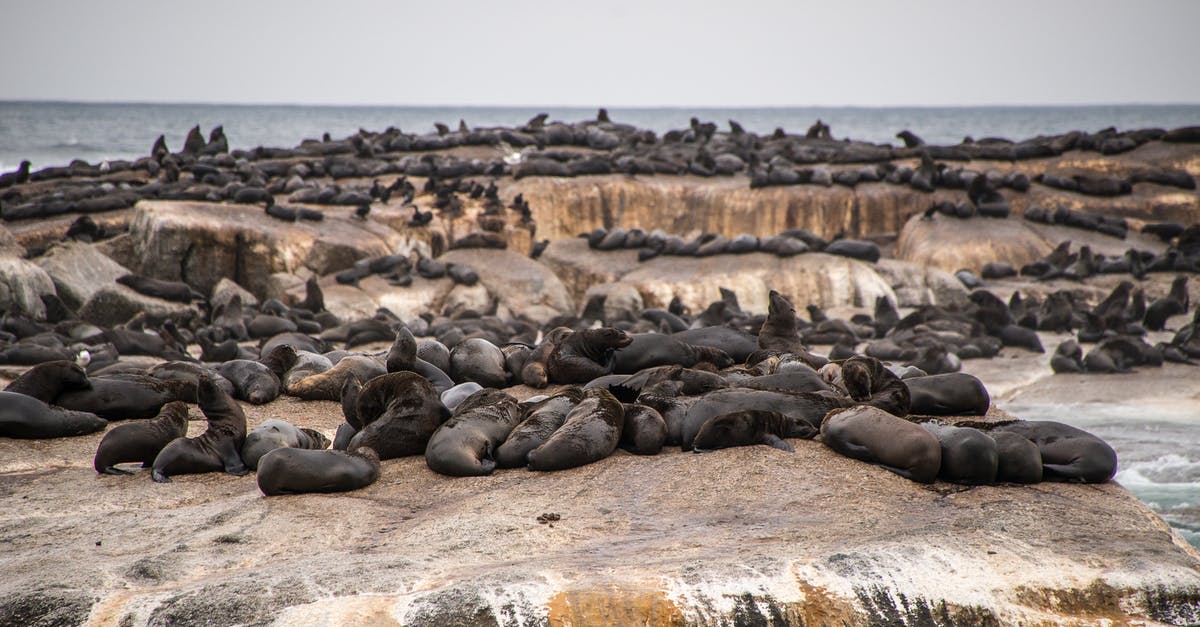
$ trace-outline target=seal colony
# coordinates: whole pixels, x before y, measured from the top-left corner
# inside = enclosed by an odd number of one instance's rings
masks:
[[[1056,372],[1114,372],[1200,357],[1195,318],[1167,341],[1150,344],[1141,339],[1191,311],[1186,275],[1200,269],[1199,225],[1148,223],[1140,229],[1167,244],[1161,253],[1132,248],[1114,258],[1064,244],[1018,273],[1042,281],[1127,273],[1136,281],[1156,272],[1180,273],[1169,293],[1150,301],[1127,280],[1094,307],[1065,289],[1040,297],[1014,292],[1006,303],[983,283],[1019,274],[1002,260],[956,276],[971,292],[967,304],[925,304],[902,316],[892,298],[876,297],[873,313],[832,319],[814,302],[803,319],[786,296],[770,290],[766,315],[745,313],[732,289],[694,314],[676,298],[667,308],[619,306],[596,294],[574,312],[534,319],[466,303],[404,319],[381,307],[373,315],[344,320],[327,309],[326,292],[337,285],[361,290],[381,279],[392,289],[407,290],[421,281],[449,280],[456,289],[478,288],[486,272],[438,253],[471,249],[507,250],[515,228],[526,231],[532,256],[544,250],[529,201],[519,193],[505,201],[499,184],[506,177],[628,175],[747,176],[750,189],[789,185],[854,186],[869,183],[965,192],[965,201],[936,200],[920,219],[1010,219],[1010,197],[1041,186],[1096,197],[1129,196],[1138,184],[1195,190],[1195,180],[1187,171],[1151,166],[1132,173],[982,171],[947,164],[982,159],[1021,162],[1081,151],[1114,156],[1153,142],[1189,143],[1188,129],[1064,134],[1021,141],[987,140],[940,148],[902,131],[903,147],[833,140],[829,126],[819,122],[802,135],[753,135],[731,120],[729,133],[699,120],[662,136],[611,121],[602,109],[594,121],[567,124],[538,117],[515,129],[439,128],[433,135],[362,131],[344,140],[305,141],[294,149],[231,150],[221,127],[206,141],[196,127],[180,152],[172,153],[160,138],[148,157],[132,162],[19,171],[3,178],[0,217],[10,224],[79,212],[64,238],[93,245],[119,235],[90,218],[147,199],[200,200],[259,206],[266,218],[293,225],[328,221],[326,214],[304,205],[353,208],[353,219],[365,223],[395,200],[413,212],[404,229],[428,229],[434,216],[453,221],[477,210],[472,230],[420,248],[357,258],[304,281],[302,297],[270,298],[241,289],[208,295],[187,281],[122,271],[112,281],[152,303],[170,303],[172,314],[140,312],[119,325],[82,321],[78,302],[43,293],[40,314],[4,313],[0,363],[36,366],[7,394],[22,394],[8,433],[64,436],[99,427],[94,420],[146,420],[145,428],[113,428],[95,457],[97,471],[115,474],[126,460],[153,466],[155,481],[186,472],[247,473],[279,448],[296,449],[271,465],[270,494],[366,484],[380,473],[379,460],[424,454],[431,469],[447,475],[485,475],[503,467],[560,470],[602,459],[621,447],[649,455],[668,445],[696,451],[763,443],[787,451],[790,439],[820,439],[835,450],[917,480],[980,483],[1034,475],[1027,446],[1017,462],[996,451],[1015,449],[972,427],[940,425],[926,417],[987,414],[991,399],[982,381],[958,372],[963,360],[995,357],[1003,348],[1044,352],[1037,330],[1076,331],[1078,338],[1061,343],[1049,361]],[[688,237],[616,225],[579,234],[595,252],[637,250],[637,261],[767,253],[779,258],[822,252],[876,265],[885,255],[887,243],[791,228],[772,235],[705,233]],[[236,400],[267,404],[281,395],[340,402],[346,424],[328,436],[280,420],[248,432]],[[1125,240],[1130,221],[1080,209],[1030,207],[1025,221],[1074,227]],[[1086,469],[1059,463],[1039,475],[1056,480],[1105,481],[1117,466],[1104,447],[1086,446]],[[195,439],[180,437],[181,403],[199,403],[210,430]],[[359,479],[326,482],[315,475],[288,480],[300,465],[321,460]],[[502,160],[459,156],[469,147],[515,149]],[[553,393],[521,402],[504,390],[520,384]],[[145,355],[162,362],[144,368],[121,357]],[[1035,443],[1046,439],[1033,428],[1010,430]],[[313,455],[332,444],[351,458]],[[392,346],[383,353],[355,349],[382,341]],[[831,346],[825,355],[809,351],[813,344]],[[1097,343],[1085,355],[1077,342]],[[122,175],[120,185],[97,181]]]

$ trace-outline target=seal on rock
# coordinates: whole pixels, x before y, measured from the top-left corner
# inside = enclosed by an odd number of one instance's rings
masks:
[[[835,451],[847,457],[874,464],[910,480],[922,483],[932,483],[937,477],[941,463],[941,448],[937,438],[920,426],[874,407],[859,406],[828,413],[821,425],[821,441]]]
[[[312,429],[297,427],[286,421],[278,419],[268,419],[247,434],[241,450],[241,457],[246,466],[252,469],[257,469],[261,458],[272,450],[285,447],[303,449],[321,450],[329,447],[330,441],[325,435]]]
[[[621,434],[620,447],[631,453],[641,455],[655,455],[660,452],[667,438],[667,428],[664,418],[654,409],[643,405],[633,404],[624,404],[624,424]]]
[[[1053,481],[1093,483],[1104,483],[1113,477],[1117,468],[1117,457],[1115,451],[1103,440],[1086,431],[1062,423],[1051,421],[1018,421],[996,427],[993,431],[1007,431],[1021,436],[1036,444],[1042,456],[1043,480]]]
[[[185,383],[177,381],[166,381],[142,374],[126,374],[122,375],[99,375],[90,377],[90,388],[64,392],[56,398],[55,404],[66,409],[91,412],[107,420],[143,419],[156,417],[164,404],[177,400],[189,400]]]
[[[345,416],[350,425],[360,429],[347,446],[349,451],[365,445],[375,450],[381,460],[420,454],[425,451],[430,438],[440,425],[446,412],[435,389],[428,380],[413,372],[398,372],[380,375],[367,381],[359,391],[354,418],[359,424],[352,423],[350,414]]]
[[[568,469],[588,464],[606,458],[615,451],[620,441],[625,419],[623,405],[605,388],[592,388],[585,391],[583,398],[568,414],[562,426],[557,430],[540,446],[528,453],[528,466],[531,470],[548,471]]]
[[[1043,479],[1042,457],[1037,445],[1016,433],[992,429],[988,434],[994,440],[998,456],[998,463],[996,481],[1029,484],[1039,483]]]
[[[13,392],[0,392],[0,437],[27,439],[39,439],[63,437],[88,434],[104,429],[109,423],[95,414],[53,407],[36,398]]]
[[[583,391],[577,387],[568,387],[555,394],[536,403],[526,409],[523,419],[510,433],[502,444],[496,449],[495,458],[497,466],[501,468],[510,468],[526,466],[528,453],[543,444],[563,423],[570,412],[583,398]]]
[[[950,416],[965,415],[986,415],[990,405],[990,397],[984,384],[977,378],[969,374],[957,372],[907,378],[903,380],[910,393],[910,413],[918,415]]]
[[[77,362],[69,360],[56,360],[36,365],[20,375],[7,386],[3,391],[23,394],[37,399],[47,404],[54,403],[56,398],[64,391],[90,389],[91,385],[85,370]]]
[[[799,357],[812,368],[821,368],[827,361],[807,351],[799,334],[801,323],[791,302],[775,290],[770,290],[768,314],[760,329],[758,337],[758,346],[760,350],[782,353],[791,353]]]
[[[94,457],[94,467],[97,473],[118,475],[133,474],[129,471],[117,468],[115,464],[124,463],[141,462],[143,468],[151,466],[157,456],[168,443],[186,435],[189,417],[187,404],[181,401],[174,401],[165,405],[156,418],[149,420],[117,425],[106,433],[99,444]]]
[[[364,355],[347,355],[341,359],[329,370],[303,378],[292,383],[287,393],[303,400],[325,400],[340,401],[342,389],[347,379],[352,376],[361,381],[367,381],[386,372],[384,365],[377,359]]]
[[[716,416],[706,421],[701,427],[692,444],[693,451],[697,453],[724,448],[762,444],[793,453],[795,449],[781,438],[788,432],[788,420],[784,415],[774,411],[752,410],[744,410]]]
[[[294,448],[280,448],[270,451],[260,459],[256,480],[261,491],[268,496],[316,492],[325,493],[352,491],[371,485],[378,479],[380,472],[380,461],[378,456],[370,447],[361,447],[349,452],[334,450],[317,450]]]
[[[941,462],[938,476],[942,479],[950,482],[971,485],[989,485],[995,482],[997,474],[999,457],[995,440],[976,428],[960,427],[931,422],[920,425],[936,437],[941,447]]]
[[[615,362],[614,352],[631,344],[632,338],[623,331],[610,327],[604,327],[567,333],[555,346],[546,361],[546,370],[550,381],[557,383],[586,383],[597,377],[612,373]]]
[[[153,461],[152,479],[159,483],[170,482],[170,475],[223,471],[238,477],[249,473],[239,454],[246,435],[246,419],[240,405],[209,378],[200,381],[198,403],[208,422],[207,431],[195,438],[178,437],[166,445]]]
[[[452,418],[439,427],[429,439],[425,452],[426,462],[430,469],[441,474],[452,476],[478,476],[491,474],[497,466],[492,454],[507,437],[520,420],[521,413],[514,398],[499,390],[483,389],[462,402]]]

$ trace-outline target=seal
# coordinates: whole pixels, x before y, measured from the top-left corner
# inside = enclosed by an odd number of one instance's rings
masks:
[[[789,419],[779,412],[758,410],[745,410],[719,415],[709,419],[702,425],[693,442],[693,451],[699,453],[724,448],[762,444],[792,453],[795,449],[781,438],[789,431]]]
[[[567,416],[562,426],[557,430],[540,446],[528,453],[528,467],[532,470],[546,471],[563,470],[588,464],[606,458],[615,451],[620,441],[625,419],[623,405],[605,388],[592,388],[585,391],[582,399]]]
[[[604,327],[567,333],[560,341],[556,343],[546,362],[546,370],[550,381],[557,383],[586,383],[597,377],[612,373],[615,362],[614,353],[619,349],[630,345],[632,338],[623,331],[610,327]],[[534,363],[532,355],[530,363]]]
[[[290,367],[286,370],[281,378],[281,383],[284,392],[290,394],[293,387],[300,381],[311,376],[325,372],[332,369],[333,365],[330,359],[324,355],[304,350],[298,350]]]
[[[306,377],[294,382],[288,390],[289,394],[304,400],[325,400],[340,401],[344,383],[352,375],[360,381],[368,381],[375,377],[386,373],[385,367],[378,359],[364,355],[348,355],[340,359],[330,370]]]
[[[430,469],[441,474],[452,476],[479,476],[491,474],[497,466],[492,453],[508,436],[520,420],[521,414],[515,399],[504,392],[484,388],[461,403],[453,417],[438,428],[429,439],[425,452],[425,460]]]
[[[204,296],[193,289],[185,283],[160,280],[136,274],[127,274],[117,278],[115,282],[126,286],[141,294],[175,302],[189,303],[194,300],[204,300]]]
[[[323,493],[342,492],[360,489],[372,484],[378,479],[380,472],[380,461],[378,455],[368,447],[361,447],[347,453],[337,450],[316,450],[293,448],[278,448],[264,455],[260,461],[256,479],[260,490],[267,496],[318,492]]]
[[[1041,452],[1033,442],[1015,433],[1004,431],[992,430],[988,434],[994,440],[998,456],[998,463],[996,481],[1028,484],[1038,483],[1042,480],[1043,474]]]
[[[58,396],[64,391],[89,389],[91,384],[85,371],[77,362],[69,360],[56,360],[36,365],[20,375],[7,386],[3,391],[23,394],[37,399],[48,404],[54,403]]]
[[[158,416],[151,420],[119,425],[112,428],[103,437],[94,456],[94,467],[97,473],[119,475],[133,474],[129,471],[117,468],[116,464],[123,463],[140,462],[143,468],[150,467],[161,450],[170,442],[186,435],[189,417],[186,402],[174,401],[163,406]]]
[[[441,393],[440,398],[443,405],[451,412],[464,400],[476,392],[483,389],[481,385],[473,381],[469,381],[454,386]]]
[[[832,409],[851,406],[854,402],[837,394],[825,392],[797,394],[749,389],[734,388],[717,390],[698,396],[663,400],[655,398],[647,398],[645,392],[638,401],[656,408],[666,421],[669,431],[668,444],[678,443],[684,451],[691,450],[693,441],[703,424],[712,417],[741,410],[755,410],[774,411],[784,415],[791,421],[784,437],[791,438],[810,439],[816,436],[822,419]]]
[[[359,430],[349,442],[347,451],[364,446],[374,449],[381,460],[420,454],[425,451],[430,438],[442,422],[446,411],[431,383],[416,373],[398,372],[379,375],[367,381],[359,391],[354,418],[359,424],[350,421],[350,415],[345,416],[349,424]]]
[[[568,327],[557,327],[545,334],[543,340],[530,354],[520,374],[522,382],[526,385],[539,389],[544,388],[549,384],[549,377],[547,369],[547,363],[551,354],[557,349],[557,344],[574,332]]]
[[[107,426],[107,422],[93,413],[67,410],[51,406],[33,397],[18,393],[5,391],[0,393],[0,437],[27,439],[39,439],[63,437],[87,434],[102,430]]]
[[[922,483],[932,483],[937,477],[941,463],[941,448],[937,438],[920,426],[874,407],[859,406],[828,413],[821,425],[821,440],[826,446],[847,457],[874,464],[910,480]]]
[[[980,430],[968,427],[958,427],[932,422],[927,422],[920,425],[936,437],[941,448],[941,462],[938,477],[953,483],[972,485],[989,485],[995,483],[998,471],[999,458],[996,441]]]
[[[614,362],[612,372],[620,374],[633,374],[647,368],[674,365],[691,368],[702,362],[710,363],[718,369],[730,367],[734,363],[733,359],[721,349],[707,346],[697,346],[681,341],[674,336],[657,333],[631,334],[629,344],[614,352]]]
[[[275,400],[281,394],[281,386],[278,374],[267,365],[258,361],[243,359],[234,359],[215,366],[216,372],[230,381],[234,388],[234,398],[256,404],[264,404]]]
[[[814,370],[826,364],[826,360],[807,351],[800,336],[801,323],[791,302],[775,290],[770,290],[768,314],[760,329],[757,342],[759,350],[781,353],[791,353],[799,357]]]
[[[978,378],[965,373],[958,372],[907,378],[903,380],[909,391],[910,397],[910,413],[918,415],[946,416],[969,415],[985,416],[990,406],[990,397],[984,384]]]
[[[93,413],[106,420],[143,419],[156,417],[165,404],[178,400],[189,400],[185,384],[177,381],[166,381],[142,374],[116,374],[92,376],[89,389],[70,390],[58,395],[54,404],[66,409]]]
[[[583,391],[576,387],[569,387],[532,405],[525,410],[523,419],[510,433],[502,444],[495,450],[495,462],[502,469],[526,466],[528,453],[541,445],[561,426],[570,412],[583,399]]]
[[[157,364],[145,371],[145,375],[165,381],[174,381],[180,384],[179,392],[181,399],[194,404],[198,396],[199,381],[205,377],[211,377],[217,385],[227,393],[232,395],[234,390],[233,384],[210,368],[193,362],[179,361],[170,361]]]
[[[331,441],[318,431],[306,428],[299,428],[283,420],[277,419],[268,419],[248,433],[241,448],[241,457],[246,466],[252,469],[257,469],[261,458],[273,449],[285,447],[303,449],[321,450],[329,447]]]
[[[1062,423],[1051,421],[1018,421],[996,427],[993,431],[1010,432],[1021,436],[1034,443],[1038,448],[1042,458],[1043,479],[1049,481],[1095,483],[1105,483],[1113,477],[1117,468],[1117,455],[1107,443],[1088,432]]]
[[[452,348],[450,352],[450,378],[457,383],[473,381],[484,387],[497,388],[505,387],[507,383],[507,372],[505,366],[505,357],[501,349],[484,338],[468,338]]]
[[[200,382],[198,399],[199,405],[208,422],[207,431],[195,438],[180,437],[173,440],[164,447],[155,458],[152,467],[152,480],[161,483],[170,482],[170,475],[223,471],[239,477],[249,472],[239,455],[246,435],[246,418],[240,406],[211,380],[206,378]]]
[[[658,411],[652,408],[636,404],[624,404],[624,424],[619,445],[623,449],[631,453],[641,455],[655,455],[660,452],[666,440],[667,434],[666,422]]]
[[[909,387],[897,376],[889,370],[876,358],[864,356],[855,356],[844,361],[841,368],[842,382],[849,396],[857,402],[868,404],[899,417],[907,416],[911,407],[911,399]]]

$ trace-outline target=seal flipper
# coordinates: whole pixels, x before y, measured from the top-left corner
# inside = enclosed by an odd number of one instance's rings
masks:
[[[152,478],[154,482],[161,483],[169,483],[173,481],[159,469],[154,469],[152,472]]]
[[[249,468],[245,465],[240,455],[238,448],[234,444],[232,440],[227,440],[225,444],[221,447],[224,450],[218,451],[222,460],[224,471],[229,474],[237,476],[244,476],[250,472]]]
[[[345,451],[348,447],[349,443],[358,432],[349,422],[344,422],[338,426],[335,435],[331,448],[334,450]]]
[[[787,452],[794,453],[795,449],[790,444],[773,434],[768,433],[763,436],[761,444],[773,447]]]
[[[117,475],[130,475],[134,474],[133,472],[115,467],[116,466],[108,466],[100,469],[99,472],[104,474]]]

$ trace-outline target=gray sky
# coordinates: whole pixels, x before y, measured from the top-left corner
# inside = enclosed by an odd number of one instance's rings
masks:
[[[1200,1],[1037,0],[904,2],[898,1],[674,1],[632,0],[503,2],[496,0],[393,2],[359,0],[320,2],[230,0],[172,1],[9,0],[0,5],[0,99],[223,103],[688,106],[1082,104],[1135,103],[1200,103],[1200,36]]]

